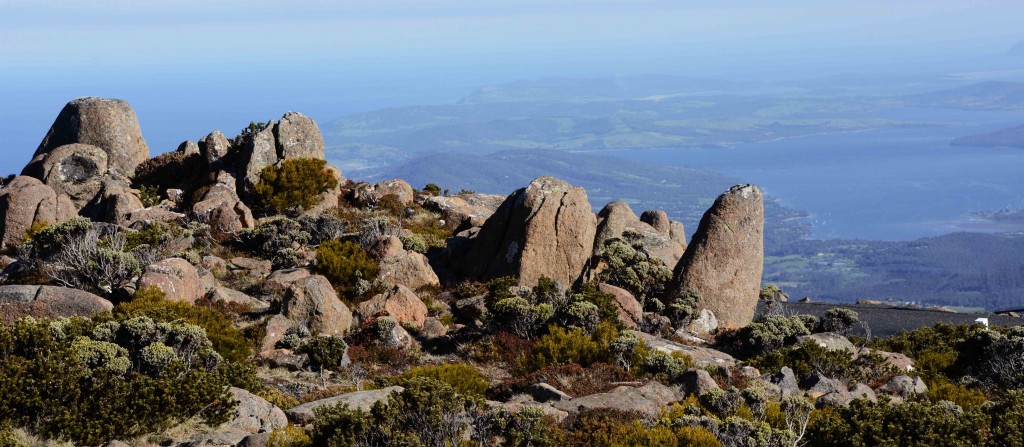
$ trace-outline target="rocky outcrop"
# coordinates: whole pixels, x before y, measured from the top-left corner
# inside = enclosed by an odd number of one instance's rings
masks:
[[[239,171],[240,175],[238,189],[249,193],[260,180],[262,171],[265,167],[277,164],[280,159],[277,151],[273,128],[273,124],[245,139],[240,153],[241,157]]]
[[[273,431],[281,429],[287,426],[288,421],[284,412],[264,399],[240,388],[232,387],[228,390],[233,400],[238,402],[229,421],[212,429],[204,430],[190,437],[189,442],[182,444],[191,446],[206,445],[216,446],[220,445],[231,446],[243,445],[244,440],[252,440],[253,436],[261,434],[269,436]]]
[[[10,322],[25,316],[30,316],[40,318],[54,318],[80,316],[91,316],[112,310],[113,306],[111,302],[96,295],[81,290],[54,286],[14,285],[0,286],[0,322]]]
[[[296,280],[290,284],[285,294],[284,309],[284,314],[289,320],[308,328],[310,332],[325,335],[343,335],[348,332],[353,320],[352,313],[340,300],[330,283],[325,277],[318,275],[313,275]]]
[[[666,215],[663,221],[656,221],[660,225],[664,227],[662,231],[638,218],[627,203],[622,201],[608,203],[598,214],[598,224],[594,244],[594,253],[596,254],[604,248],[606,241],[616,238],[623,239],[623,233],[629,230],[639,235],[649,253],[660,259],[668,266],[674,266],[682,256],[686,247],[673,240],[670,236],[670,223]],[[654,211],[654,215],[664,215],[663,210],[660,214]],[[645,215],[650,216],[652,212],[648,211]]]
[[[454,196],[429,196],[423,200],[423,206],[436,211],[440,213],[446,222],[451,222],[458,228],[480,227],[495,212],[504,200],[505,196],[490,194],[462,194]]]
[[[405,250],[402,241],[397,237],[391,236],[383,238],[372,247],[369,254],[379,264],[379,271],[378,278],[387,286],[403,285],[413,290],[426,286],[440,286],[440,280],[430,265],[426,257],[422,254]]]
[[[736,360],[729,354],[709,348],[697,346],[685,345],[654,336],[640,331],[627,331],[626,333],[633,335],[645,343],[648,348],[660,351],[669,354],[679,352],[688,356],[692,359],[697,366],[702,367],[728,367],[736,364]]]
[[[138,281],[137,288],[141,289],[149,287],[156,287],[164,292],[168,300],[193,304],[199,299],[206,295],[207,291],[202,285],[198,270],[186,260],[181,258],[168,258],[148,266]]]
[[[0,190],[0,236],[2,236],[2,246],[6,247],[21,244],[24,240],[26,233],[31,227],[33,223],[54,223],[58,221],[58,205],[57,196],[54,190],[33,177],[19,176],[14,179],[5,187]]]
[[[78,214],[88,217],[92,220],[123,225],[127,223],[132,213],[144,209],[144,205],[127,184],[109,177],[102,180],[102,187],[99,195],[84,207]]]
[[[392,386],[375,390],[359,391],[340,395],[307,403],[293,407],[285,412],[289,419],[296,424],[307,424],[312,423],[315,419],[314,410],[321,407],[329,405],[347,404],[350,409],[358,409],[368,413],[375,403],[386,400],[394,393],[401,393],[405,388],[398,386]]]
[[[34,158],[65,145],[79,143],[98,147],[106,152],[109,169],[120,176],[127,177],[133,176],[137,166],[149,157],[149,149],[142,135],[138,120],[134,111],[128,103],[122,100],[91,97],[75,99],[65,105],[34,154]]]
[[[374,317],[389,316],[395,319],[399,324],[411,326],[417,328],[422,328],[425,322],[428,311],[426,306],[413,291],[403,285],[397,285],[387,292],[375,296],[371,299],[358,304],[355,308],[356,312],[362,320],[366,321]]]
[[[683,257],[675,268],[673,281],[668,293],[677,295],[691,289],[701,295],[701,307],[711,310],[725,327],[741,327],[751,322],[757,305],[763,268],[763,238],[764,216],[763,197],[761,192],[755,185],[738,185],[721,195],[704,215],[695,234]]]
[[[798,337],[797,339],[799,344],[810,342],[814,343],[827,350],[832,351],[847,351],[851,357],[856,357],[858,350],[855,345],[846,338],[838,334],[830,332],[822,332]]]
[[[287,112],[281,119],[276,128],[277,146],[279,154],[282,159],[303,158],[311,158],[324,159],[325,155],[324,142],[320,131],[315,121],[297,112]]]
[[[884,385],[878,389],[879,392],[903,399],[908,399],[917,395],[924,395],[927,391],[927,386],[920,377],[912,377],[904,375],[900,375],[892,378]]]
[[[593,249],[596,221],[584,190],[552,177],[541,177],[509,196],[494,214],[486,221],[467,252],[455,267],[465,276],[484,280],[504,276],[516,276],[520,284],[534,286],[541,277],[549,277],[564,286],[571,286],[583,275]]]

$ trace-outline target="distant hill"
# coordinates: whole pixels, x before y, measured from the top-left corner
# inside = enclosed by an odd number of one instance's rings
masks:
[[[970,135],[955,139],[951,142],[951,146],[997,147],[1007,147],[1024,148],[1024,125],[1012,127],[993,132]]]
[[[1009,50],[1008,54],[1012,56],[1024,57],[1024,41],[1021,41]]]
[[[988,81],[951,89],[902,97],[902,102],[907,106],[948,108],[968,110],[1024,110],[1024,83],[999,81]]]

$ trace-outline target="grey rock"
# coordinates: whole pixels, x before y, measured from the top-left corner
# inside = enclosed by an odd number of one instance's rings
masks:
[[[287,112],[281,119],[276,127],[278,152],[282,159],[309,158],[324,159],[325,155],[323,138],[315,121],[297,112]]]
[[[861,383],[855,385],[854,389],[849,392],[856,399],[864,399],[872,402],[876,402],[877,398],[875,392],[868,386]]]
[[[298,280],[291,284],[285,296],[284,309],[284,315],[294,322],[303,325],[309,329],[311,333],[317,333],[325,335],[343,335],[348,332],[353,320],[352,314],[345,304],[340,301],[333,287],[325,277],[319,275],[315,275]]]
[[[576,414],[586,409],[609,409],[636,412],[647,418],[657,418],[667,406],[683,399],[682,393],[675,389],[656,382],[650,382],[640,387],[620,386],[608,392],[579,397],[568,401],[560,401],[553,404],[555,408],[572,414]]]
[[[780,390],[782,398],[799,395],[801,392],[798,382],[792,369],[788,367],[782,367],[779,373],[773,375],[769,375],[765,377],[769,382],[778,386]]]
[[[14,179],[5,187],[0,190],[0,235],[3,247],[15,246],[22,243],[27,232],[35,222],[56,223],[58,219],[57,206],[57,196],[54,190],[33,177],[19,176]]]
[[[716,381],[713,379],[708,371],[701,369],[691,369],[684,372],[680,377],[681,384],[688,394],[700,395],[709,391],[720,389]]]
[[[275,165],[280,161],[277,150],[273,127],[273,123],[268,127],[254,135],[244,143],[240,153],[241,157],[240,174],[238,189],[247,193],[251,193],[253,188],[261,179],[262,171],[265,167]]]
[[[809,341],[818,345],[830,351],[841,351],[843,350],[848,351],[851,357],[855,357],[858,350],[855,345],[846,338],[838,334],[830,332],[824,332],[798,337],[798,342],[802,344]]]
[[[892,378],[884,385],[878,389],[879,392],[904,399],[917,395],[925,394],[927,391],[927,386],[920,377],[912,377],[904,375],[900,375]]]
[[[340,395],[303,404],[292,408],[285,412],[290,420],[297,424],[307,424],[312,423],[315,419],[314,410],[323,406],[340,404],[346,405],[351,409],[360,409],[368,412],[375,403],[386,400],[394,393],[401,393],[405,388],[398,386],[393,386],[375,390],[359,391]]]
[[[111,302],[96,295],[81,290],[54,286],[34,286],[12,285],[10,286],[0,286],[0,321],[9,322],[25,316],[31,316],[39,318],[54,318],[80,316],[91,316],[112,310],[113,306]]]
[[[525,391],[532,397],[534,401],[541,403],[560,401],[567,401],[573,399],[569,395],[561,391],[549,384],[544,382],[541,382],[528,386]]]
[[[231,143],[219,130],[213,132],[200,140],[198,144],[201,156],[212,169],[217,170],[224,167],[222,161],[228,154],[231,148]]]
[[[726,353],[705,347],[685,345],[660,338],[643,332],[635,331],[626,331],[627,334],[631,334],[644,341],[649,349],[655,349],[670,354],[674,352],[680,352],[688,356],[694,360],[695,364],[703,368],[707,366],[724,367],[735,365],[736,361],[733,357]]]
[[[176,151],[184,154],[185,156],[198,155],[200,154],[200,150],[198,145],[196,142],[189,140],[183,142],[177,147]]]

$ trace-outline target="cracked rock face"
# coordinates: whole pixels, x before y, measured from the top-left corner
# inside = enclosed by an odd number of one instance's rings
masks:
[[[122,100],[91,97],[75,99],[68,103],[62,110],[35,152],[34,158],[52,151],[64,145],[76,143],[87,144],[101,148],[107,155],[110,170],[124,177],[132,177],[137,166],[149,158],[149,148],[142,135],[137,116],[129,104]]]
[[[675,268],[673,282],[669,292],[677,294],[689,289],[698,292],[702,298],[701,305],[715,314],[725,327],[741,327],[751,322],[756,309],[763,268],[763,238],[764,216],[763,197],[760,189],[753,185],[737,185],[717,198],[712,207],[705,213],[693,238],[683,257]]]
[[[485,280],[503,276],[516,276],[522,285],[534,286],[542,276],[551,278],[564,286],[570,286],[581,277],[592,252],[596,229],[596,218],[592,211],[585,191],[552,177],[540,177],[508,197],[491,217],[487,219],[466,255],[457,262],[457,267],[464,275]]]

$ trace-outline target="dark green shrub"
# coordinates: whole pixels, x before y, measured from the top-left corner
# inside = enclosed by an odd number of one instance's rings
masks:
[[[845,335],[849,333],[860,321],[858,313],[850,309],[842,308],[834,308],[826,311],[820,323],[822,331],[833,332]]]
[[[317,248],[315,270],[326,277],[337,290],[345,296],[359,290],[359,281],[371,281],[376,277],[379,269],[378,264],[369,257],[359,244],[351,241],[343,242],[336,240],[323,243]]]
[[[348,345],[341,337],[329,336],[317,336],[305,341],[295,352],[309,355],[310,365],[321,371],[326,370],[336,370],[342,368],[347,361]]]
[[[433,183],[428,183],[423,189],[424,192],[433,196],[437,196],[441,194],[441,187]]]
[[[323,193],[338,186],[337,180],[331,172],[326,169],[326,161],[320,159],[306,158],[284,160],[279,166],[267,166],[262,170],[260,180],[254,187],[253,192],[263,209],[274,213],[295,212],[310,209],[318,203]]]
[[[550,326],[547,334],[539,338],[528,356],[523,361],[523,365],[532,372],[549,366],[576,364],[586,367],[595,362],[601,362],[608,363],[614,361],[613,355],[610,351],[609,346],[619,335],[618,329],[607,323],[601,323],[591,335],[579,328],[563,328],[556,326]]]
[[[193,416],[214,426],[229,418],[234,405],[227,390],[235,373],[212,349],[201,328],[185,323],[158,323],[146,317],[119,319],[101,316],[94,319],[79,318],[49,321],[26,318],[10,324],[0,324],[0,418],[0,424],[29,427],[38,435],[71,441],[78,445],[98,445],[113,439],[132,438],[164,429]]]
[[[986,445],[990,426],[988,417],[978,408],[962,408],[946,400],[934,403],[925,401],[894,404],[883,400],[877,403],[857,398],[848,407],[823,410],[813,418],[808,428],[807,439],[809,446],[864,447],[885,446],[928,447],[962,447]],[[1020,440],[1020,432],[1016,432],[1016,439]]]

